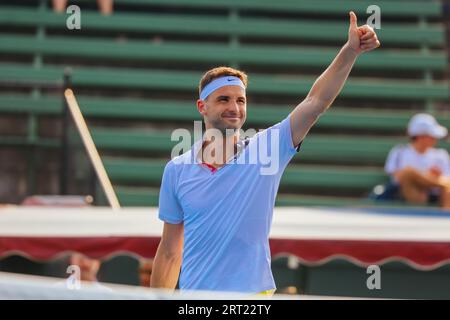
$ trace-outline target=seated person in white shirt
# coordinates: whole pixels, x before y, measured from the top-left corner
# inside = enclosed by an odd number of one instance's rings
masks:
[[[390,176],[393,184],[399,186],[400,192],[403,197],[407,202],[417,204],[426,204],[435,200],[439,201],[442,208],[446,209],[450,209],[450,158],[448,152],[444,149],[434,148],[439,139],[445,138],[449,131],[444,127],[438,124],[434,117],[428,114],[421,113],[412,117],[408,125],[408,134],[412,140],[409,144],[396,146],[391,150],[386,161],[385,170]]]

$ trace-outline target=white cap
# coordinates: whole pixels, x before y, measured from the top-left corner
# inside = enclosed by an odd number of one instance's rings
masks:
[[[420,113],[413,116],[409,122],[408,127],[408,132],[409,136],[414,136],[427,135],[433,137],[437,139],[441,139],[447,136],[448,132],[447,128],[444,127],[438,124],[436,120],[431,114]]]

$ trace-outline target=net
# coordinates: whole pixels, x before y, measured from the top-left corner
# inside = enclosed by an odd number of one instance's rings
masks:
[[[304,296],[294,296],[280,295],[269,298],[267,297],[237,293],[200,292],[188,292],[172,291],[161,289],[154,289],[112,284],[81,282],[78,287],[69,279],[64,279],[45,277],[0,272],[0,300],[32,300],[36,299],[51,300],[55,299],[62,300],[232,300],[241,299],[262,300],[273,299],[277,300],[281,299],[285,300],[310,299],[327,299],[332,297]]]

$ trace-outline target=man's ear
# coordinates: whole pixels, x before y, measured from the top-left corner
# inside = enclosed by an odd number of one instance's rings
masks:
[[[206,113],[206,104],[204,100],[198,99],[197,102],[197,108],[199,112],[201,115],[205,115]]]

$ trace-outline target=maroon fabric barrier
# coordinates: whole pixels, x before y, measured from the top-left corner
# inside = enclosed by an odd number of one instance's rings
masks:
[[[100,259],[123,252],[135,254],[145,257],[154,257],[160,239],[151,237],[0,237],[0,257],[7,255],[18,253],[37,260],[50,260],[56,256],[66,251],[73,251],[82,253],[92,258]]]
[[[333,258],[343,257],[359,265],[381,264],[390,260],[402,261],[417,269],[433,269],[450,262],[450,243],[436,242],[421,242],[389,241],[325,240],[298,240],[270,239],[272,256],[280,255],[286,253],[296,256],[308,264],[322,264]]]
[[[287,255],[294,255],[307,264],[322,264],[334,258],[344,258],[360,265],[379,264],[392,260],[403,261],[418,269],[433,269],[450,261],[450,243],[434,242],[379,241],[337,240],[280,239],[270,239],[272,256]],[[20,254],[36,260],[50,260],[67,251],[76,251],[93,258],[104,259],[111,256],[125,253],[134,254],[145,257],[154,257],[159,243],[160,238],[156,237],[0,237],[0,257],[16,254]]]

